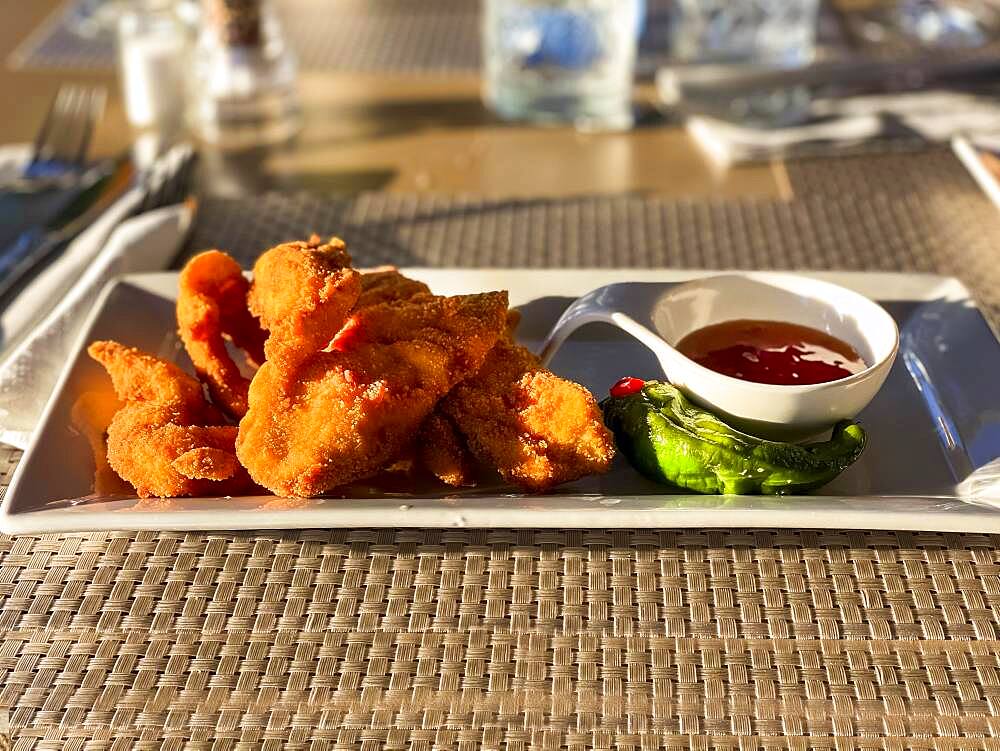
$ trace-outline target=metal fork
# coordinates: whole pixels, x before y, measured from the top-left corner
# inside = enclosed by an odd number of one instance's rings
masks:
[[[22,176],[29,181],[38,180],[44,181],[78,175],[86,169],[86,157],[96,124],[103,114],[107,98],[107,90],[104,86],[88,87],[69,84],[60,87],[36,136],[32,157]]]

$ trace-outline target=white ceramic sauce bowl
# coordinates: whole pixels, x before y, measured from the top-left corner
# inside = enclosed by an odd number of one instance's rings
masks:
[[[635,337],[656,354],[666,378],[698,403],[750,434],[777,440],[801,440],[818,435],[843,419],[852,419],[868,405],[886,379],[898,350],[899,336],[895,321],[882,307],[858,293],[833,284],[793,274],[759,272],[709,276],[678,285],[636,282],[607,285],[580,298],[565,311],[541,349],[543,361],[548,362],[565,339],[581,326],[594,322],[611,323]],[[836,381],[810,385],[772,385],[741,380],[706,369],[673,348],[687,334],[702,327],[734,319],[754,319],[790,322],[822,330],[850,344],[869,366],[861,372]],[[630,373],[624,363],[622,374],[650,378],[653,374]]]

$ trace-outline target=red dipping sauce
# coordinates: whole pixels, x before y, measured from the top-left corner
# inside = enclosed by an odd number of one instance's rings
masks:
[[[848,343],[817,329],[787,322],[740,319],[710,325],[688,334],[675,346],[678,351],[703,366],[727,376],[760,383],[782,385],[800,385],[821,383],[838,380],[863,371],[868,365]]]

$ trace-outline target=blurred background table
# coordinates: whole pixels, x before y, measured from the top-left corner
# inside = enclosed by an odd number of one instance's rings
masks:
[[[331,191],[349,193],[365,190],[482,194],[492,196],[549,196],[630,192],[674,196],[783,196],[788,190],[781,164],[749,165],[719,173],[680,127],[641,127],[626,133],[581,135],[568,128],[539,128],[499,123],[481,103],[478,71],[351,72],[304,69],[300,78],[305,123],[299,138],[292,145],[224,160],[211,152],[205,154],[203,185],[216,194],[239,195],[266,189]],[[30,141],[59,85],[67,81],[106,82],[114,93],[94,144],[96,155],[111,154],[127,146],[134,137],[125,119],[113,69],[7,67],[0,68],[0,88],[16,106],[0,123],[0,142]],[[0,29],[0,58],[5,59],[63,3],[59,0],[5,3],[4,23]],[[639,101],[649,108],[653,97],[652,84],[640,86]]]

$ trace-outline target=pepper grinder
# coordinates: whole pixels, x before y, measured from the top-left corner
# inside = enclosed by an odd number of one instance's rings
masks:
[[[202,0],[202,21],[192,65],[191,103],[189,116],[194,130],[204,140],[225,149],[243,149],[283,142],[295,135],[302,123],[296,82],[297,64],[293,53],[286,43],[270,0]]]

